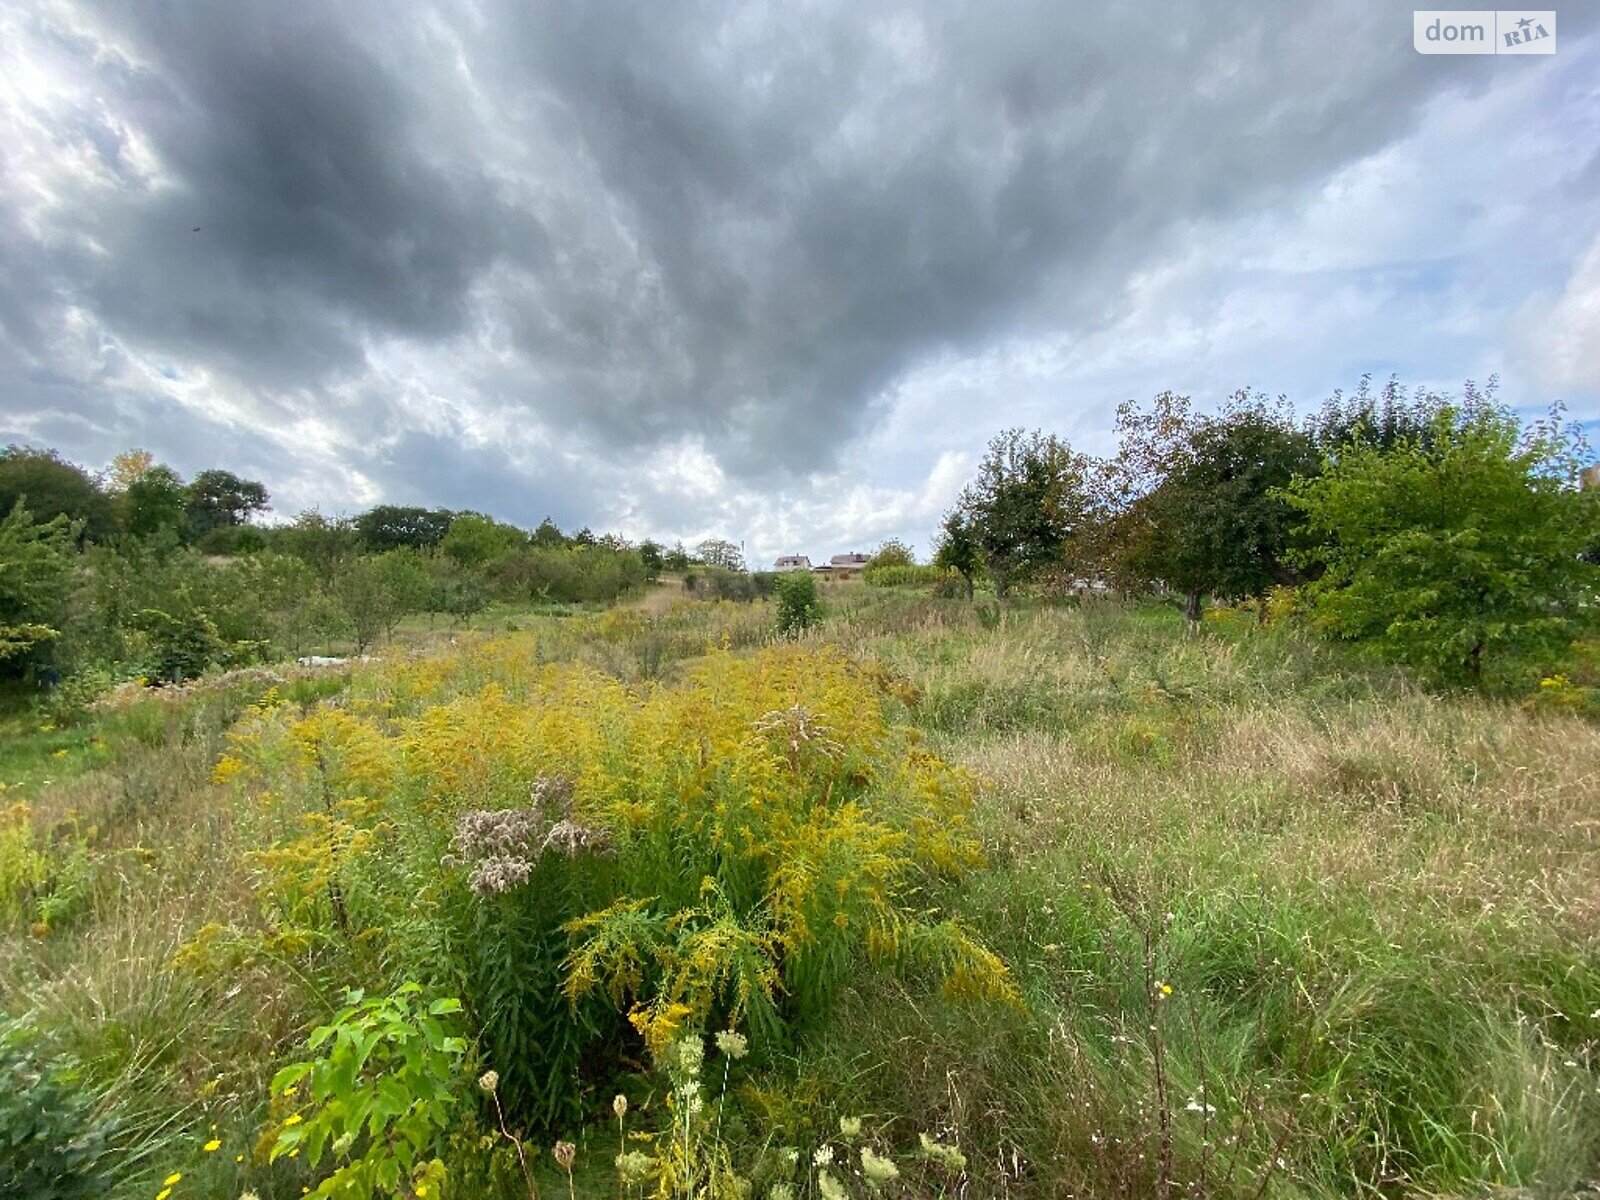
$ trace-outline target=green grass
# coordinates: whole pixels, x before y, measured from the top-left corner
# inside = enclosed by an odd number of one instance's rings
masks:
[[[38,790],[82,774],[109,761],[114,753],[106,744],[96,725],[60,727],[47,717],[27,710],[0,717],[0,782],[11,799],[22,798]]]
[[[886,1145],[907,1151],[924,1131],[959,1139],[968,1154],[972,1196],[1572,1196],[1600,1176],[1600,726],[1475,695],[1436,695],[1288,629],[1223,617],[1190,639],[1175,610],[1116,606],[981,608],[888,589],[823,588],[828,619],[807,637],[879,662],[903,700],[902,717],[981,781],[979,820],[990,866],[927,902],[962,917],[1011,965],[1024,999],[1018,1009],[975,1009],[945,1002],[931,981],[862,971],[825,1029],[736,1088],[730,1134],[746,1152],[862,1114]],[[41,937],[17,927],[5,939],[0,1004],[71,1056],[83,1084],[123,1118],[121,1196],[143,1197],[168,1169],[185,1168],[197,1195],[297,1196],[304,1179],[251,1161],[268,1077],[330,1001],[328,982],[290,961],[251,961],[220,985],[173,968],[173,955],[207,922],[251,919],[248,854],[273,835],[260,814],[227,808],[207,777],[244,697],[114,712],[66,729],[20,715],[0,725],[0,776],[50,826],[72,811],[97,825],[88,895],[77,917]],[[753,646],[770,637],[771,605],[679,604],[664,594],[634,608],[583,618],[524,610],[482,615],[478,628],[533,630],[543,658],[582,660],[641,688],[672,677],[710,645]],[[582,1134],[580,1194],[615,1194],[604,1122]],[[471,642],[472,635],[406,627],[394,651]],[[307,705],[345,686],[342,672],[292,681],[293,700]],[[196,1149],[215,1123],[228,1151],[209,1158]],[[541,1194],[565,1192],[545,1158]]]

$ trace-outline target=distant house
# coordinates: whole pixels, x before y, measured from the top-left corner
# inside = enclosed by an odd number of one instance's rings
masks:
[[[870,555],[858,552],[833,555],[828,563],[812,568],[815,572],[842,579],[850,578],[852,574],[863,569],[870,560]]]
[[[808,555],[795,555],[782,555],[777,558],[774,565],[774,570],[778,572],[799,571],[809,571],[813,569]]]

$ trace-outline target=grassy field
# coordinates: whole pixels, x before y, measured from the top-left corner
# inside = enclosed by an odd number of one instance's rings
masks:
[[[1600,727],[1577,717],[1469,695],[1435,695],[1286,629],[1222,610],[1191,638],[1176,610],[1093,601],[1078,607],[997,607],[842,584],[823,589],[829,617],[802,644],[870,664],[889,719],[977,782],[971,821],[984,865],[928,884],[919,902],[961,922],[1005,963],[1012,1000],[953,999],[928,973],[857,959],[825,1012],[784,1050],[740,1063],[717,1128],[735,1162],[753,1164],[776,1145],[821,1146],[842,1117],[860,1117],[884,1152],[911,1154],[925,1132],[963,1149],[965,1172],[937,1184],[906,1174],[888,1194],[1044,1197],[1571,1196],[1600,1181]],[[279,788],[244,793],[215,769],[271,687],[287,713],[352,712],[385,729],[422,719],[504,674],[503,661],[579,668],[620,683],[618,704],[684,687],[709,652],[743,660],[773,641],[771,606],[691,603],[662,588],[637,605],[602,613],[493,612],[463,630],[407,625],[379,662],[345,669],[256,671],[163,695],[125,696],[71,724],[28,712],[0,727],[0,912],[5,918],[0,1005],[114,1124],[108,1134],[120,1198],[154,1197],[175,1172],[172,1197],[297,1197],[317,1177],[296,1161],[265,1162],[269,1080],[353,984],[398,983],[399,952],[306,948],[284,936],[263,890],[264,852],[290,844],[301,800]],[[643,1064],[632,1080],[602,1081],[588,1116],[556,1130],[576,1143],[579,1194],[617,1196],[612,1090],[629,1092],[642,1122],[663,1111]],[[554,1195],[569,1183],[544,1154],[533,1160],[534,1183]],[[526,1195],[520,1176],[449,1194]]]

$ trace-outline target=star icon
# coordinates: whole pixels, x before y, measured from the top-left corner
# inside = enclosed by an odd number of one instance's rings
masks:
[[[1534,23],[1529,18],[1523,17],[1518,23],[1519,28],[1525,30]]]

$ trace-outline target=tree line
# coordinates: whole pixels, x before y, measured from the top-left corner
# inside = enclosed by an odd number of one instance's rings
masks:
[[[1239,391],[1216,412],[1202,412],[1186,397],[1164,392],[1148,404],[1126,403],[1116,413],[1116,451],[1100,458],[1079,452],[1053,433],[1012,429],[997,435],[937,534],[934,564],[960,575],[969,598],[982,579],[1003,599],[1019,587],[1059,591],[1093,589],[1170,595],[1197,624],[1206,598],[1264,602],[1270,595],[1332,637],[1364,644],[1441,679],[1479,683],[1488,670],[1557,662],[1600,618],[1600,492],[1580,486],[1588,450],[1579,429],[1555,414],[1528,424],[1497,399],[1495,381],[1454,396],[1364,381],[1351,395],[1338,394],[1303,421],[1283,399]]]
[[[119,455],[104,473],[93,473],[51,451],[13,445],[0,450],[0,685],[76,679],[94,683],[141,677],[156,683],[191,678],[210,667],[242,665],[340,644],[359,654],[413,613],[461,621],[495,602],[608,602],[670,569],[687,570],[699,561],[698,553],[581,530],[566,534],[548,518],[530,531],[477,512],[383,504],[346,519],[310,509],[275,527],[257,523],[271,499],[263,483],[216,468],[188,479],[142,450]],[[720,563],[731,546],[718,542],[705,547]]]

